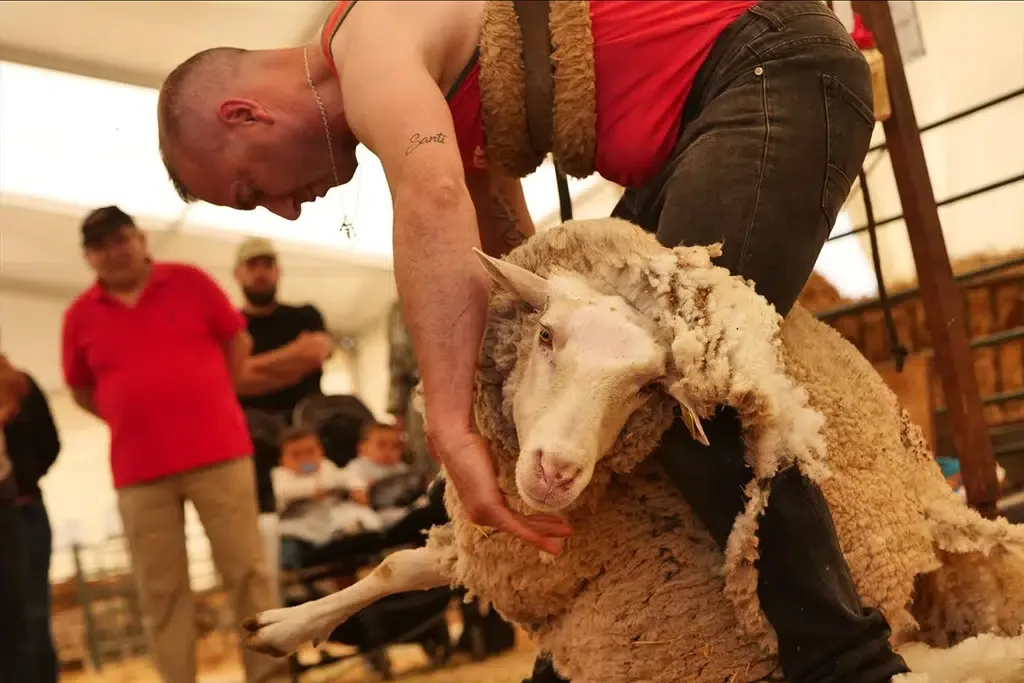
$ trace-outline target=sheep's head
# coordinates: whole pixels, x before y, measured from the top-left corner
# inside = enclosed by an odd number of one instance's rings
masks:
[[[581,275],[565,272],[545,278],[516,265],[477,253],[494,281],[527,304],[536,313],[528,333],[523,337],[511,397],[512,416],[520,447],[515,467],[515,484],[521,498],[533,509],[550,512],[571,507],[590,482],[599,461],[609,453],[629,419],[655,395],[664,383],[669,348],[658,341],[654,324],[634,310],[622,297],[597,291]]]
[[[544,511],[596,505],[612,473],[628,473],[654,450],[678,410],[695,440],[707,443],[698,419],[710,417],[722,404],[736,408],[747,440],[748,458],[758,480],[770,478],[781,464],[799,461],[806,469],[825,456],[821,414],[809,407],[807,393],[786,374],[778,332],[781,318],[748,282],[711,263],[721,246],[665,248],[639,228],[617,218],[570,222],[533,236],[500,261],[484,258],[486,268],[499,286],[492,294],[478,368],[475,404],[477,426],[490,443],[498,464],[500,486],[507,493],[517,492],[527,505]],[[665,391],[649,391],[660,382]]]

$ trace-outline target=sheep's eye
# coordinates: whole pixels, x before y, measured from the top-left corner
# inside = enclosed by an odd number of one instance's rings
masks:
[[[552,335],[550,330],[545,327],[541,327],[538,334],[538,339],[540,343],[546,346],[552,346]]]

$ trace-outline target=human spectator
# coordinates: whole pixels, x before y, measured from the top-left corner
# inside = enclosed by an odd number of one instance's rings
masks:
[[[27,574],[27,560],[19,513],[14,503],[17,491],[12,463],[7,456],[4,435],[0,430],[0,615],[5,631],[4,636],[0,638],[0,659],[4,673],[16,681],[30,681],[31,669],[30,642],[28,632],[28,602],[26,598]],[[0,370],[0,422],[13,413],[16,405],[24,391],[24,383],[21,378]]]
[[[84,257],[96,276],[96,282],[78,296],[64,314],[63,371],[76,403],[105,422],[110,430],[112,475],[153,659],[164,683],[196,683],[196,607],[191,595],[183,503],[191,501],[209,539],[215,564],[236,617],[241,618],[275,606],[276,594],[270,582],[257,522],[256,486],[251,459],[252,446],[234,386],[251,346],[243,318],[212,279],[197,268],[184,264],[154,262],[148,251],[146,238],[127,214],[113,205],[90,212],[82,226]],[[246,650],[242,654],[248,683],[288,680],[281,661]]]
[[[332,351],[333,343],[326,331],[322,313],[312,304],[298,306],[281,303],[277,299],[280,270],[277,251],[269,239],[253,237],[245,240],[236,251],[234,275],[245,300],[242,310],[253,344],[251,356],[246,359],[238,385],[239,400],[246,410],[266,412],[283,426],[290,426],[297,403],[308,396],[321,394],[322,366]],[[278,520],[270,473],[277,464],[277,448],[256,452],[255,459],[261,530],[274,581],[277,577],[279,542]]]
[[[281,535],[281,566],[286,569],[298,569],[306,564],[305,558],[339,538],[365,531],[380,531],[383,525],[380,517],[368,507],[367,492],[362,484],[326,458],[321,442],[314,431],[298,427],[286,429],[282,437],[280,465],[274,468],[271,474],[280,520],[278,527]]]
[[[35,380],[27,373],[13,366],[4,355],[0,353],[0,373],[22,386],[10,394],[0,412],[0,420],[17,491],[14,503],[18,509],[26,563],[27,632],[31,672],[25,680],[40,683],[55,683],[59,678],[59,665],[51,630],[51,599],[49,578],[52,549],[52,532],[47,512],[38,483],[55,461],[61,449],[59,437],[47,399]]]
[[[298,306],[281,303],[276,299],[280,274],[277,252],[269,240],[256,237],[247,239],[238,248],[235,264],[235,277],[246,300],[242,310],[247,322],[247,328],[253,342],[252,355],[245,361],[239,384],[240,401],[244,407],[289,414],[304,397],[321,394],[322,367],[332,350],[333,342],[327,333],[322,313],[312,304]]]

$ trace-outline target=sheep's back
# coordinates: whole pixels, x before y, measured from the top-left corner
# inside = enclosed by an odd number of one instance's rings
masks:
[[[908,447],[905,415],[895,395],[859,351],[836,332],[797,306],[789,315],[781,329],[787,372],[808,391],[810,404],[824,415],[829,467],[833,475],[822,483],[822,490],[829,503],[841,545],[858,588],[866,603],[879,606],[891,623],[897,641],[915,631],[916,625],[910,612],[916,575],[936,568],[937,562],[921,493],[942,479],[938,467],[926,452]]]

